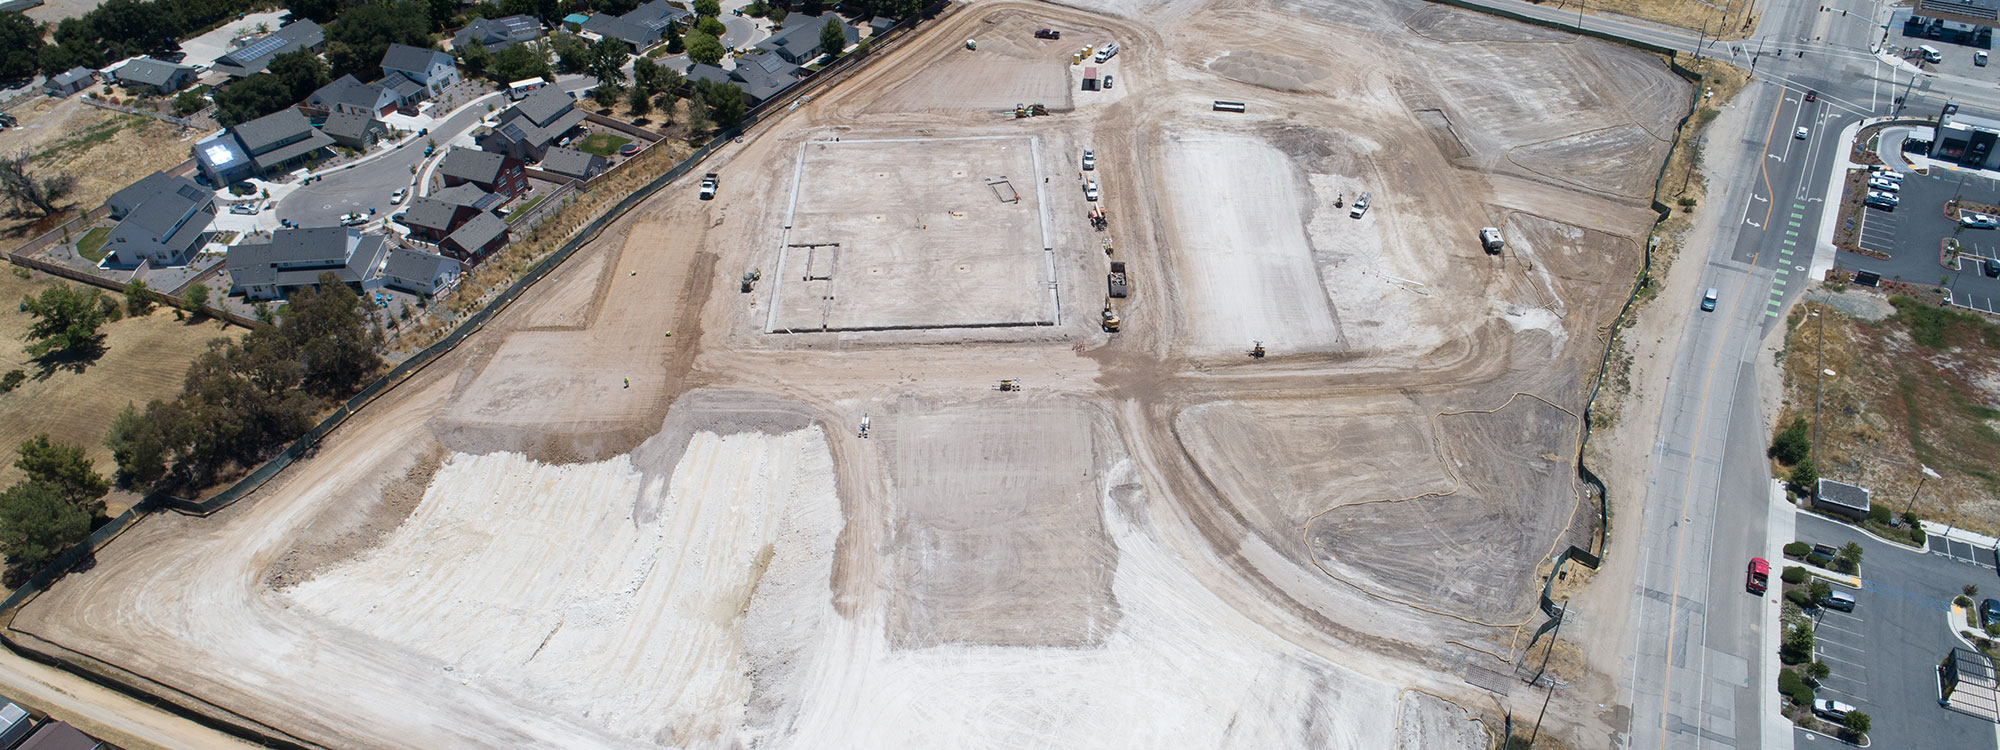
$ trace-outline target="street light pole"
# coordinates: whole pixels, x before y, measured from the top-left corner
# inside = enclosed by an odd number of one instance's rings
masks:
[[[1938,478],[1940,475],[1926,465],[1920,465],[1922,473],[1919,484],[1906,507],[1904,514],[1909,515],[1913,510],[1914,505],[1918,498],[1925,483],[1931,478]]]

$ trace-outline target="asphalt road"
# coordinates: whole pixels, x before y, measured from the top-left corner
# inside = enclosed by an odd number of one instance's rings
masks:
[[[436,140],[439,145],[437,156],[441,158],[444,144],[457,135],[473,127],[488,114],[485,106],[468,107],[432,128],[429,136],[411,139],[401,147],[356,166],[339,167],[321,173],[324,177],[289,194],[278,205],[278,216],[309,227],[338,225],[340,216],[350,212],[366,213],[371,206],[377,209],[378,216],[394,213],[400,207],[389,204],[391,193],[397,189],[412,187],[417,177],[412,168],[420,168],[428,140]],[[594,80],[584,76],[567,76],[556,84],[565,91],[585,90],[594,84]],[[503,109],[508,103],[504,91],[479,100]]]
[[[1870,715],[1872,746],[1883,748],[1985,748],[1995,744],[1995,729],[1988,721],[1939,706],[1936,666],[1957,643],[1947,624],[1950,602],[1966,583],[2000,593],[2000,580],[1991,569],[1947,555],[1919,551],[1880,541],[1849,526],[1802,512],[1797,523],[1798,540],[1839,546],[1852,542],[1863,546],[1863,584],[1853,613],[1830,611],[1819,614],[1817,654],[1833,671],[1817,695],[1845,702]],[[1827,740],[1800,733],[1796,748],[1828,748]]]
[[[1707,133],[1708,163],[1722,163],[1718,149],[1735,149],[1737,173],[1711,174],[1708,222],[1720,224],[1703,266],[1703,284],[1722,291],[1716,312],[1693,314],[1676,345],[1640,520],[1639,563],[1632,591],[1632,666],[1621,699],[1633,707],[1630,748],[1777,748],[1791,731],[1774,722],[1779,698],[1762,676],[1773,658],[1764,636],[1776,623],[1776,597],[1757,598],[1743,591],[1743,566],[1767,550],[1768,473],[1762,457],[1770,433],[1758,410],[1759,377],[1776,376],[1760,358],[1761,344],[1782,324],[1785,307],[1807,286],[1832,168],[1840,157],[1839,132],[1862,116],[1890,115],[1900,94],[1912,110],[1933,109],[1948,95],[1971,103],[2000,102],[1990,83],[1951,74],[1915,77],[1875,57],[1890,10],[1862,0],[1776,2],[1766,7],[1751,40],[1719,44],[1646,24],[1622,23],[1514,0],[1482,0],[1493,7],[1679,50],[1721,56],[1753,71],[1756,78],[1731,106],[1748,110],[1744,131]],[[1697,305],[1698,298],[1654,303]]]

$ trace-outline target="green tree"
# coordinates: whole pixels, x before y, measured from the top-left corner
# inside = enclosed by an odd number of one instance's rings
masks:
[[[1848,560],[1854,565],[1858,567],[1862,561],[1864,550],[1857,542],[1848,542],[1842,546],[1838,556]]]
[[[22,481],[0,493],[0,550],[4,550],[8,557],[26,566],[37,566],[53,558],[64,550],[86,539],[90,531],[90,516],[64,499],[58,489],[31,481]]]
[[[1789,476],[1789,481],[1794,492],[1802,494],[1809,494],[1816,491],[1818,476],[1812,457],[1808,456],[1799,461],[1793,468]]]
[[[21,13],[0,14],[0,80],[16,81],[31,78],[39,67],[40,55],[45,46],[44,29]]]
[[[126,299],[126,310],[128,316],[137,317],[149,314],[155,305],[148,285],[144,280],[135,276],[126,283],[123,290],[123,294]]]
[[[207,98],[193,89],[181,91],[175,98],[175,109],[177,113],[183,116],[195,113],[207,106]]]
[[[846,46],[845,25],[835,16],[830,16],[820,31],[820,47],[822,52],[833,57],[838,57],[844,50]]]
[[[588,49],[587,74],[598,80],[600,85],[621,86],[626,79],[622,67],[630,56],[629,49],[624,43],[608,38],[593,43]]]
[[[0,393],[13,392],[20,384],[26,380],[26,374],[24,370],[18,369],[13,369],[0,376]]]
[[[858,40],[851,54],[854,56],[866,56],[872,49],[872,38]]]
[[[1812,655],[1815,642],[1815,635],[1809,622],[1802,621],[1792,624],[1784,634],[1781,649],[1781,660],[1787,664],[1797,664],[1807,662]]]
[[[697,96],[702,104],[705,116],[716,125],[725,128],[731,127],[740,122],[747,109],[747,105],[741,89],[734,84],[715,81],[704,80],[697,83]]]
[[[658,65],[651,58],[640,56],[633,61],[632,81],[634,89],[641,91],[649,96],[662,90],[660,84],[661,74],[668,71]]]
[[[546,44],[553,58],[557,72],[568,74],[582,73],[587,69],[590,59],[589,44],[576,35],[565,32],[556,32],[547,37]]]
[[[645,89],[636,85],[630,88],[627,103],[633,117],[643,118],[651,113],[651,97]]]
[[[98,302],[99,292],[94,289],[83,289],[59,282],[38,295],[25,295],[20,306],[34,318],[23,338],[30,342],[23,350],[34,357],[79,358],[101,353],[102,339],[99,329],[105,321],[105,315]]]
[[[143,415],[131,402],[117,415],[103,443],[111,450],[116,468],[115,478],[122,487],[146,487],[158,482],[166,473],[167,450],[160,425],[153,418],[163,402],[154,401]]]
[[[1865,735],[1872,727],[1872,719],[1867,713],[1857,711],[1847,713],[1843,722],[1845,728],[1857,736]]]
[[[369,314],[360,297],[330,273],[321,275],[319,288],[299,293],[292,298],[286,316],[278,329],[284,340],[292,346],[303,369],[301,375],[304,387],[315,395],[334,397],[346,396],[359,388],[363,380],[380,368],[382,361],[375,349],[383,342],[380,332],[371,327]]]
[[[1829,598],[1831,594],[1831,587],[1826,581],[1815,579],[1808,586],[1807,592],[1810,601],[1815,602],[1822,602]]]
[[[551,78],[551,68],[542,46],[532,43],[514,45],[494,54],[490,66],[495,78],[502,82],[509,82],[537,78]]]
[[[471,75],[483,75],[492,64],[492,56],[480,42],[474,40],[459,52],[459,64]]]
[[[1795,465],[1810,455],[1809,426],[1803,416],[1798,416],[1788,426],[1777,434],[1768,452],[1770,457],[1787,466]]]
[[[376,78],[384,54],[391,44],[402,44],[422,48],[430,48],[431,15],[428,5],[405,1],[394,2],[370,2],[351,6],[341,10],[337,19],[326,27],[327,45],[325,55],[332,65],[334,77],[350,74],[367,81]]]
[[[693,7],[696,14],[701,17],[717,17],[721,11],[718,0],[694,0]]]
[[[226,125],[238,124],[291,107],[331,81],[331,75],[327,65],[309,51],[297,50],[274,57],[265,71],[247,77],[212,93],[218,107],[216,117],[219,123]]]
[[[1805,666],[1806,676],[1816,682],[1824,681],[1830,674],[1830,668],[1825,662],[1816,660]]]
[[[724,51],[716,36],[696,30],[687,33],[684,39],[687,57],[694,63],[711,65],[715,64],[722,58]]]
[[[685,50],[684,40],[678,28],[672,24],[663,29],[663,38],[668,54],[682,54]]]
[[[692,27],[699,32],[719,38],[726,33],[726,26],[718,18],[705,16],[699,18]]]
[[[53,440],[44,432],[22,442],[17,449],[18,458],[15,465],[29,481],[45,484],[59,491],[65,499],[86,512],[94,514],[102,510],[102,497],[110,490],[110,482],[96,471],[81,445]]]
[[[182,299],[183,306],[186,311],[197,316],[203,315],[209,301],[210,289],[203,283],[194,283],[187,288]]]

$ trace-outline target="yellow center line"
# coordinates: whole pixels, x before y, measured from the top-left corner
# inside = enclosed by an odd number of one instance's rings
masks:
[[[1712,357],[1703,380],[1684,479],[1678,514],[1678,518],[1685,519],[1692,488],[1693,470],[1703,428],[1703,415],[1719,358]],[[1663,677],[1661,689],[1661,729],[1664,729],[1673,672],[1675,623],[1677,619],[1669,612]],[[1683,525],[1681,534],[1676,537],[1674,553],[1671,560],[1674,573],[1671,596],[1668,601],[1670,608],[1677,609],[1681,555],[1688,529]],[[1768,154],[1771,140],[1775,132],[1775,124],[1783,100],[1774,110],[1762,152]],[[1746,273],[1740,281],[1735,299],[1741,301],[1752,274]],[[1760,170],[1763,174],[1766,194],[1771,195],[1768,173],[1761,163],[1768,160],[1768,156],[1760,158]],[[1757,246],[1750,261],[1752,270],[1761,254],[1761,246]],[[1776,197],[1772,196],[1767,206],[1766,226]],[[1664,749],[1666,731],[1659,732],[1659,746]],[[1726,334],[1721,340],[1727,341]]]

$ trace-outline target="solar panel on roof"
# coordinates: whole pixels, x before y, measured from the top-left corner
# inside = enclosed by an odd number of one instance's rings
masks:
[[[231,53],[232,57],[242,62],[249,62],[273,53],[290,43],[290,40],[273,35],[268,35],[250,43],[241,49]]]

